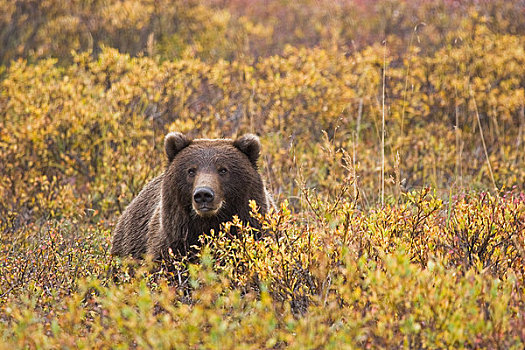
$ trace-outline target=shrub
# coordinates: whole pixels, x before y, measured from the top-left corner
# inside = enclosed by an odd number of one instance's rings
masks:
[[[523,348],[525,323],[523,314],[525,243],[525,142],[523,34],[522,7],[518,2],[384,1],[265,1],[265,9],[257,1],[72,1],[66,9],[60,1],[0,1],[0,37],[4,44],[0,75],[0,348],[357,348]],[[232,137],[245,132],[259,133],[263,147],[261,168],[279,208],[263,217],[254,205],[251,212],[263,225],[260,233],[236,219],[202,238],[203,247],[193,259],[168,260],[159,265],[109,257],[110,234],[122,210],[165,165],[162,140],[167,131],[181,131],[193,137]]]

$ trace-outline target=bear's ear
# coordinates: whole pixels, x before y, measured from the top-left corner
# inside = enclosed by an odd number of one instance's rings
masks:
[[[186,147],[191,143],[191,139],[179,132],[171,132],[166,135],[164,142],[165,151],[168,158],[169,162],[171,162],[177,154],[179,152]]]
[[[234,147],[238,148],[242,152],[247,155],[249,159],[253,166],[257,169],[257,162],[259,158],[261,146],[260,142],[259,137],[253,134],[246,134],[233,142]]]

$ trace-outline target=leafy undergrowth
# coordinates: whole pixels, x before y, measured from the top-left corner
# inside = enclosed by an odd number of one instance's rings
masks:
[[[282,0],[188,1],[151,0],[67,1],[0,0],[0,36],[5,44],[0,59],[0,348],[300,348],[478,348],[523,349],[525,341],[525,28],[522,3],[509,1],[389,0],[341,1]],[[111,233],[120,214],[146,183],[161,172],[164,161],[162,138],[170,131],[181,131],[192,137],[234,137],[246,132],[256,132],[262,140],[261,173],[280,207],[265,217],[253,212],[263,223],[263,237],[239,222],[228,223],[221,232],[207,234],[196,257],[157,264],[117,260],[109,255]]]
[[[206,236],[197,261],[172,261],[161,266],[113,260],[108,253],[110,230],[102,223],[92,224],[88,216],[71,220],[51,220],[41,224],[28,226],[8,236],[3,235],[0,265],[2,340],[5,346],[37,348],[81,347],[92,348],[116,347],[161,348],[342,348],[369,347],[452,348],[522,348],[525,342],[524,292],[525,232],[525,196],[511,192],[500,198],[487,193],[462,195],[444,203],[428,189],[403,195],[402,203],[364,210],[356,208],[356,202],[344,199],[323,201],[306,190],[302,199],[310,206],[301,214],[293,214],[285,201],[279,209],[263,218],[254,211],[264,223],[264,237],[256,241],[251,228],[235,221],[226,225],[223,231]],[[229,235],[232,226],[237,228],[238,236]]]

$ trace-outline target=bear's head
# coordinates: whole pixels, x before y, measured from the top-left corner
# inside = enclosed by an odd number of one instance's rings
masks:
[[[201,220],[217,219],[220,221],[229,220],[232,215],[247,216],[249,212],[248,204],[251,199],[255,200],[262,211],[266,211],[266,207],[264,186],[257,169],[261,145],[258,136],[251,134],[247,134],[235,140],[227,139],[197,139],[193,140],[181,133],[171,132],[165,138],[165,150],[168,160],[168,164],[163,183],[162,193],[164,206],[164,210],[175,210],[184,209],[191,217]]]

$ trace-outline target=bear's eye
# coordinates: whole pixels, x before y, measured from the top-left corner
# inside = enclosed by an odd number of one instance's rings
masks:
[[[220,175],[224,175],[229,171],[225,168],[220,168],[218,171]]]
[[[191,177],[195,176],[196,172],[197,171],[193,168],[189,169],[188,170],[188,175]]]

